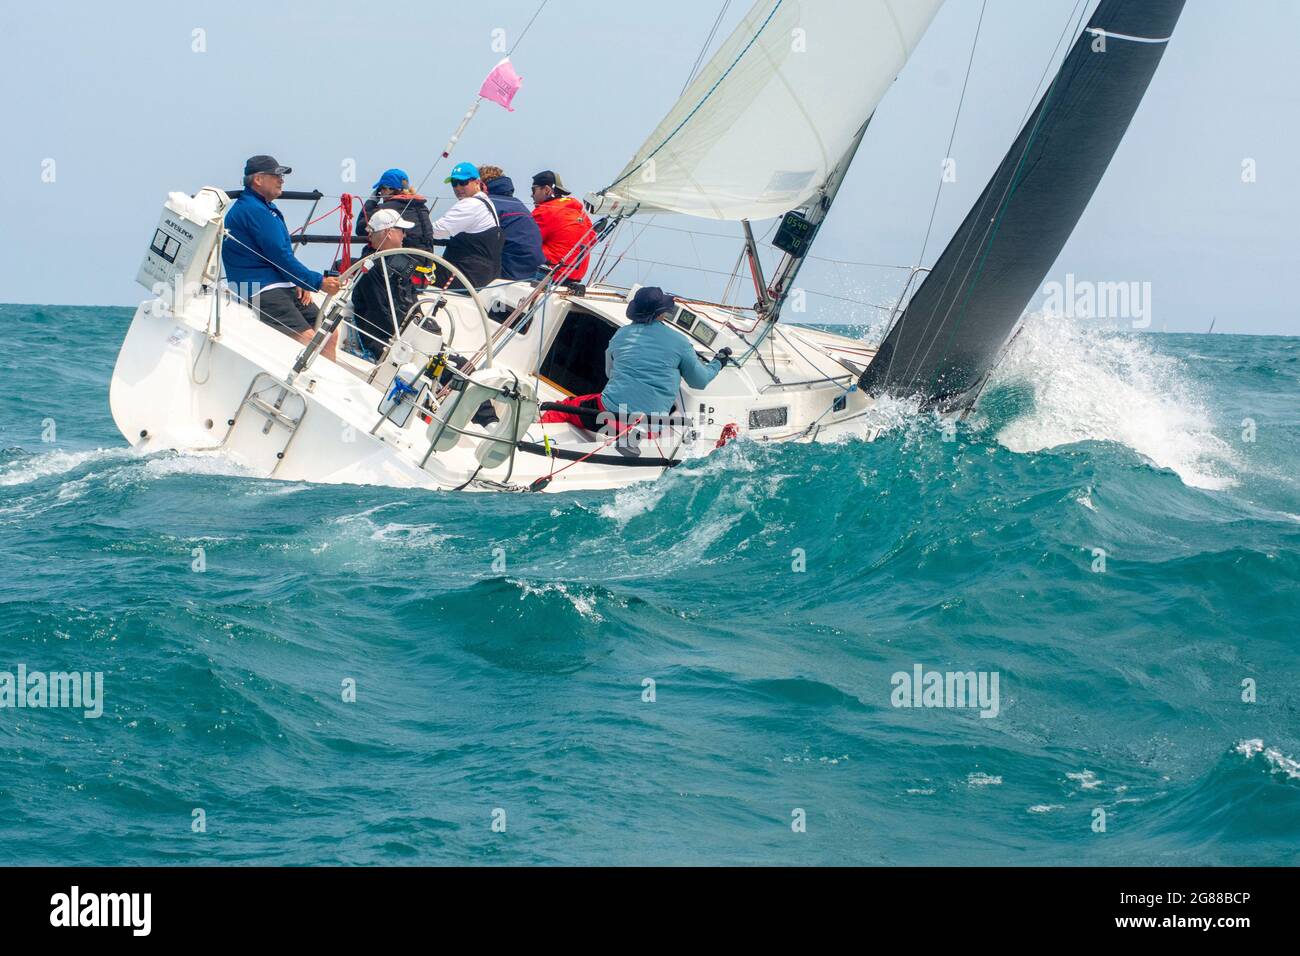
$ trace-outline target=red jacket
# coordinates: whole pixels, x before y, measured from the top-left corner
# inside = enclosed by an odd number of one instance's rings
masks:
[[[591,222],[581,201],[571,196],[554,198],[535,207],[532,214],[541,232],[544,258],[547,263],[558,264],[577,243],[585,241],[589,247],[567,276],[568,281],[580,281],[585,275],[589,264],[590,246],[594,240]]]

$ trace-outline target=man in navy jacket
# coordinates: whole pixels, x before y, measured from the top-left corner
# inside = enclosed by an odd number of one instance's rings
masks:
[[[532,279],[543,262],[542,239],[540,230],[527,207],[514,196],[513,181],[504,175],[500,167],[485,165],[479,167],[481,181],[485,184],[486,190],[497,211],[504,234],[504,245],[501,258],[501,277],[514,280]]]
[[[333,295],[339,291],[339,280],[310,269],[295,257],[283,215],[273,202],[283,191],[284,177],[292,171],[269,156],[259,155],[247,160],[244,170],[244,188],[225,216],[226,239],[223,243],[223,258],[228,284],[234,287],[237,295],[249,303],[262,321],[306,344],[311,340],[319,311],[311,300],[311,292],[321,290]],[[322,353],[330,360],[334,357],[336,340],[333,336]]]

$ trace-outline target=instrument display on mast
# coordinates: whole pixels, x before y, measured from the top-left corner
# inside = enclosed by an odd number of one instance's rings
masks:
[[[817,227],[798,211],[794,210],[785,214],[772,241],[773,246],[794,257],[802,257],[808,250]]]

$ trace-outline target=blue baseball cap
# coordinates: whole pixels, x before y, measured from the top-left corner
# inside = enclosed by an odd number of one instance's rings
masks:
[[[478,169],[473,163],[463,162],[454,166],[449,175],[444,181],[444,183],[450,183],[454,180],[463,181],[475,180],[480,178],[480,174]]]
[[[383,187],[395,189],[402,189],[405,185],[409,183],[409,177],[405,171],[399,168],[391,168],[384,171],[378,181],[374,183],[373,188],[377,189]]]

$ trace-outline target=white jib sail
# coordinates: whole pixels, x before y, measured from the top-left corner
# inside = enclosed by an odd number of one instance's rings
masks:
[[[930,23],[943,0],[758,0],[617,178],[597,201],[604,211],[639,204],[639,211],[665,211],[721,220],[759,219],[782,214],[812,199],[879,103]]]

